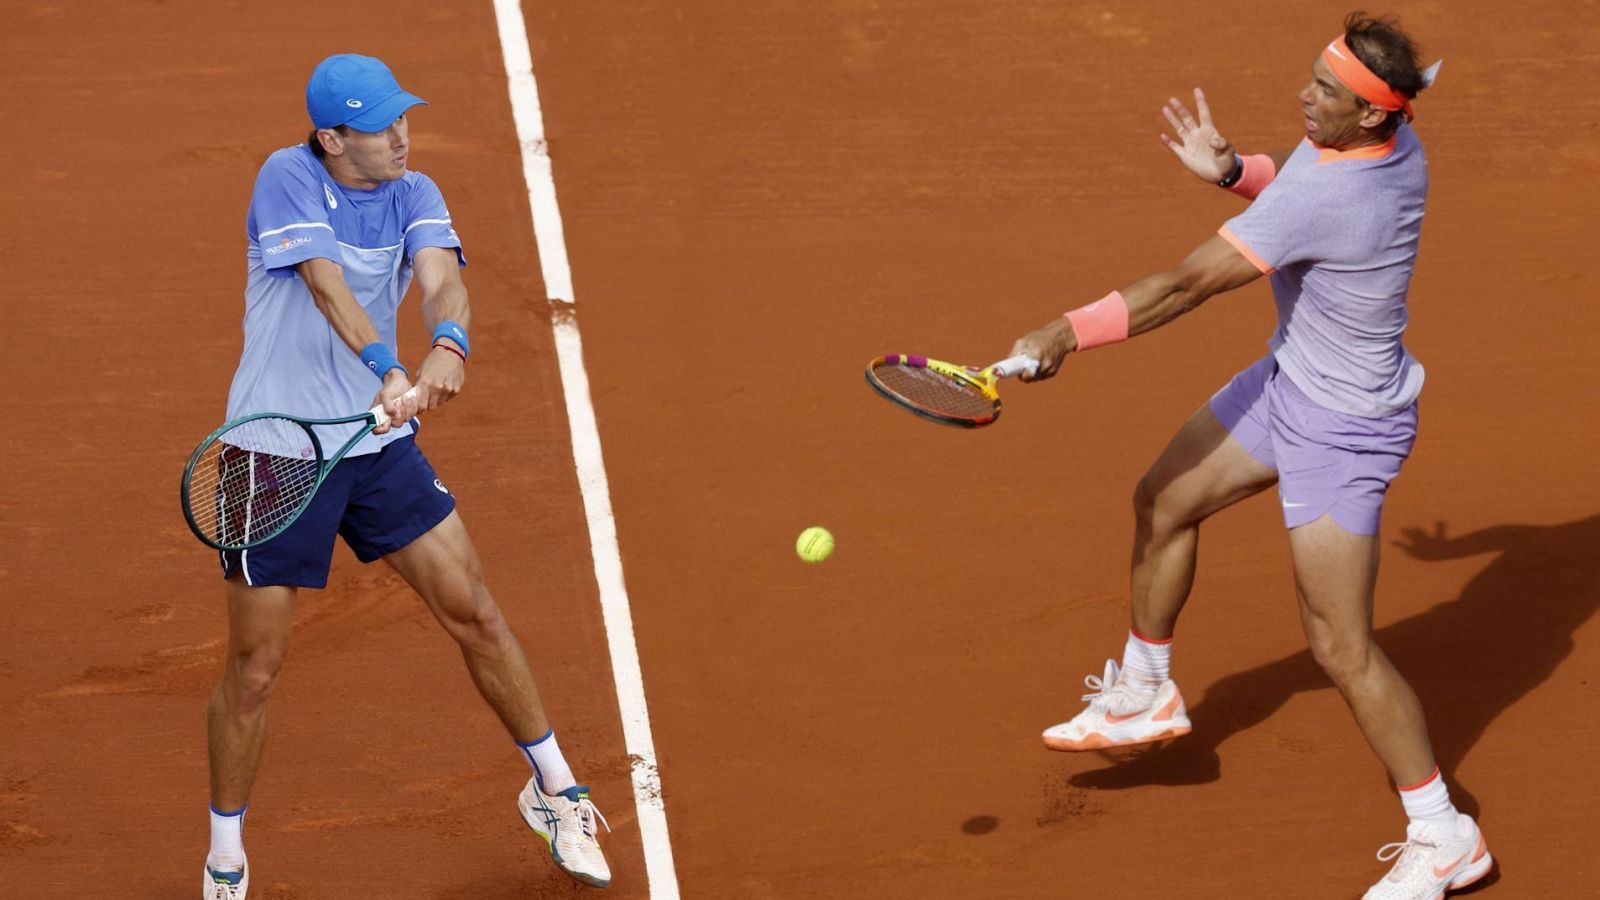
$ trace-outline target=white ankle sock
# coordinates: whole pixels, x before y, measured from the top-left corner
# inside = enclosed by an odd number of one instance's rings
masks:
[[[1169,677],[1172,640],[1154,641],[1144,638],[1130,629],[1123,657],[1122,670],[1129,684],[1141,692],[1153,695]]]
[[[245,866],[245,857],[242,845],[242,823],[248,805],[230,813],[219,812],[214,806],[210,806],[210,848],[207,858],[207,866],[218,871],[239,871]]]
[[[554,794],[576,785],[575,778],[561,752],[553,729],[534,742],[517,744],[532,768],[542,790],[548,794]]]
[[[1449,797],[1449,792],[1440,772],[1437,768],[1430,777],[1415,785],[1397,788],[1405,811],[1410,821],[1431,823],[1447,837],[1455,837],[1459,827],[1459,815]]]

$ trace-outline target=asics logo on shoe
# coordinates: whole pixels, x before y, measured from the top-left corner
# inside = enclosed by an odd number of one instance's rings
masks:
[[[550,829],[553,837],[559,829],[560,823],[560,816],[547,808],[543,808],[538,810],[545,825]]]

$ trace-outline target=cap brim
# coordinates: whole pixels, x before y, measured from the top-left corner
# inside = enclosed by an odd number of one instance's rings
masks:
[[[410,108],[416,105],[426,105],[426,101],[408,92],[402,90],[374,104],[342,123],[355,130],[372,133],[384,131]]]

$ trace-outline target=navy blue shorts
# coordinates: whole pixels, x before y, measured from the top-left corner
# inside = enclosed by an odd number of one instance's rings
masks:
[[[379,453],[348,457],[335,465],[305,511],[285,532],[257,548],[220,553],[225,579],[241,572],[250,586],[326,587],[337,533],[364,564],[401,549],[442,521],[455,507],[455,502],[410,435],[385,445]]]

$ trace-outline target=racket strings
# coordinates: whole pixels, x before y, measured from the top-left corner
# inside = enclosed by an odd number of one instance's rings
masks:
[[[290,419],[269,417],[249,420],[221,434],[204,449],[191,472],[189,490],[190,511],[199,529],[218,544],[236,547],[260,541],[289,525],[317,486],[320,463],[316,445],[304,426]]]
[[[940,415],[956,418],[978,420],[992,417],[995,411],[996,401],[977,385],[927,368],[898,365],[882,365],[874,369],[873,375],[884,388],[912,405]]]

